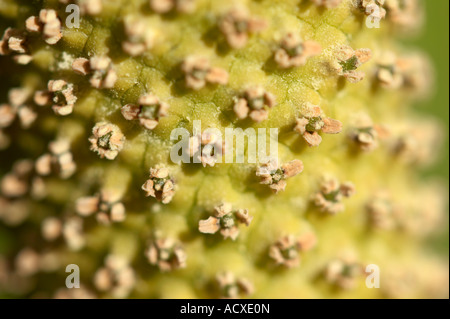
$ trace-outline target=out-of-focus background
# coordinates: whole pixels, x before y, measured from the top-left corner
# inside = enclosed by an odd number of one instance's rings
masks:
[[[436,164],[424,170],[424,174],[430,176],[439,178],[446,184],[448,190],[449,182],[449,2],[448,0],[423,0],[426,12],[426,21],[420,34],[411,38],[404,39],[404,43],[414,45],[421,48],[429,55],[435,70],[435,87],[431,98],[417,103],[415,107],[418,113],[431,114],[438,118],[445,129],[444,133],[444,140],[441,148],[439,158]],[[431,240],[432,246],[440,251],[440,253],[449,253],[449,234],[447,228],[447,232],[443,234],[439,234]]]

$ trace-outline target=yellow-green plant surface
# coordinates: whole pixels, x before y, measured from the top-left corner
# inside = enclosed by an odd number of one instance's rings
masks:
[[[79,28],[67,28],[64,1],[38,1],[0,0],[0,27],[25,30],[25,21],[31,16],[38,16],[41,9],[55,9],[62,24],[62,38],[55,44],[47,44],[40,35],[25,31],[27,51],[33,60],[25,66],[13,62],[14,53],[0,57],[1,101],[7,105],[10,88],[21,88],[33,92],[47,89],[47,81],[61,79],[74,84],[77,100],[70,115],[56,115],[51,106],[38,106],[32,99],[27,103],[38,116],[28,129],[22,129],[19,118],[0,132],[11,141],[0,152],[0,176],[7,176],[18,159],[36,160],[48,151],[49,141],[68,139],[76,170],[70,178],[63,179],[55,173],[39,178],[46,195],[0,196],[0,297],[75,297],[76,291],[65,288],[66,265],[79,265],[82,286],[80,296],[134,298],[217,298],[228,294],[215,288],[216,275],[227,271],[252,283],[252,292],[242,288],[238,296],[248,298],[448,298],[448,261],[434,254],[425,243],[428,235],[440,231],[445,223],[445,194],[441,185],[419,176],[420,166],[438,152],[433,132],[441,130],[434,120],[414,113],[410,105],[425,94],[432,81],[421,53],[400,44],[398,38],[405,30],[420,27],[420,2],[416,12],[404,12],[403,20],[394,19],[392,5],[405,2],[401,0],[371,1],[387,12],[378,29],[366,26],[368,17],[354,1],[344,0],[335,7],[320,6],[321,1],[301,0],[220,1],[197,0],[191,12],[156,13],[147,0],[107,0],[97,14],[82,13]],[[213,166],[172,163],[169,154],[174,142],[169,139],[173,129],[183,127],[192,132],[193,120],[201,120],[202,128],[279,128],[278,150],[280,164],[299,159],[304,165],[303,172],[286,180],[286,190],[275,193],[256,176],[257,163],[217,163]],[[253,219],[248,227],[239,225],[240,235],[234,240],[219,235],[199,232],[198,223],[212,215],[215,207],[224,202],[247,210]],[[118,194],[126,212],[125,220],[108,224],[101,223],[93,216],[84,217],[77,213],[76,202],[81,198],[93,195],[107,189]],[[319,106],[327,117],[339,120],[343,126],[339,134],[322,134],[321,145],[310,147],[294,128],[305,106],[310,104]],[[268,27],[250,35],[242,48],[232,48],[219,28],[222,17],[236,6],[245,7],[251,16],[264,20]],[[233,110],[234,98],[247,88],[258,84],[277,98],[265,121],[238,120]],[[187,88],[181,65],[190,54],[206,57],[212,66],[224,69],[230,75],[226,84],[209,84],[198,90]],[[149,91],[170,107],[152,131],[124,118],[120,109]],[[320,44],[321,52],[308,59],[305,65],[283,69],[274,60],[274,54],[288,32]],[[74,59],[108,56],[118,77],[112,88],[94,88],[86,77],[71,70]],[[154,238],[174,238],[186,255],[186,266],[165,271],[147,261],[145,253]],[[92,127],[103,121],[117,125],[126,138],[122,149],[113,161],[90,151]],[[325,176],[354,184],[355,194],[341,200],[346,209],[336,214],[322,211],[311,198],[320,191]],[[285,235],[301,237],[312,233],[317,242],[310,250],[297,252],[300,265],[292,267],[276,263],[269,255],[270,247]],[[168,167],[176,185],[174,197],[167,205],[147,196],[140,186],[148,179],[149,170],[157,165]],[[371,50],[371,59],[357,68],[366,75],[360,82],[352,83],[333,68],[343,45]],[[153,43],[141,54],[132,57],[121,45],[128,37],[122,26],[127,18],[145,21],[153,33]],[[403,83],[395,87],[380,86],[379,70],[386,52],[415,61],[405,73],[397,72]],[[76,234],[79,245],[73,243],[75,235],[67,231],[54,240],[43,238],[43,222],[50,217],[66,226],[69,220],[81,220],[83,230]],[[107,256],[115,256],[127,263],[129,279],[118,270],[110,276],[105,288],[94,279],[105,264]],[[353,132],[369,116],[373,123],[363,128],[379,129],[367,152]],[[364,271],[367,264],[379,265],[380,288],[366,288]],[[411,138],[413,142],[403,149],[398,145]],[[378,225],[370,218],[380,213]]]

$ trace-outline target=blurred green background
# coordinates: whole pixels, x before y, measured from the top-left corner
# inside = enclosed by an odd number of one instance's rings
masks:
[[[421,33],[413,38],[405,39],[404,42],[408,45],[412,45],[418,47],[427,52],[434,66],[435,72],[435,89],[430,99],[420,102],[415,105],[417,112],[425,114],[431,114],[439,119],[444,129],[444,140],[441,149],[436,151],[440,153],[437,163],[424,171],[425,175],[439,178],[449,189],[449,5],[450,1],[446,0],[423,0],[426,12],[426,20]],[[449,232],[447,226],[447,231],[443,234],[438,234],[432,241],[433,246],[443,253],[449,254]]]
[[[439,175],[444,179],[448,186],[449,170],[449,73],[449,0],[423,0],[426,11],[426,21],[421,34],[413,39],[407,39],[404,42],[418,46],[428,53],[434,65],[436,73],[435,84],[435,91],[431,99],[418,104],[416,108],[418,112],[432,114],[439,118],[445,127],[445,139],[444,144],[441,150],[441,155],[437,164],[427,170],[427,174]]]

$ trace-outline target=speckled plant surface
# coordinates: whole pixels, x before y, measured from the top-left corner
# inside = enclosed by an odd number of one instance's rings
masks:
[[[443,128],[432,118],[414,113],[410,104],[426,97],[434,79],[431,64],[419,50],[400,44],[398,37],[416,32],[424,22],[421,2],[402,0],[324,0],[244,1],[182,0],[34,1],[0,0],[0,30],[5,30],[0,46],[0,224],[0,297],[79,298],[448,298],[448,261],[430,251],[425,244],[427,236],[445,229],[445,186],[423,178],[418,172],[436,156]],[[222,163],[219,156],[200,157],[201,163],[173,163],[169,153],[176,142],[169,139],[174,128],[185,128],[191,133],[196,119],[205,128],[278,128],[278,163]],[[68,264],[79,265],[82,288],[65,288]],[[370,263],[380,266],[380,288],[366,288],[366,268]],[[78,28],[67,26],[68,4],[78,4],[82,14]],[[213,136],[191,136],[192,150],[215,141]]]

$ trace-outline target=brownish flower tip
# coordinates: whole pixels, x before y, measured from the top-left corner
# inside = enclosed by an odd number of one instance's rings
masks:
[[[162,239],[157,239],[150,243],[145,253],[146,256],[150,264],[158,266],[159,269],[164,272],[171,271],[178,269],[185,268],[186,266],[186,254],[184,250],[180,244],[176,243],[173,239],[169,238],[160,238]]]
[[[322,211],[333,215],[343,211],[345,208],[341,200],[345,197],[351,197],[355,192],[355,187],[351,182],[347,182],[340,184],[337,179],[331,178],[324,181],[321,185],[321,190],[312,196],[313,203]]]
[[[267,92],[261,87],[257,86],[245,90],[240,98],[236,99],[234,106],[234,111],[238,119],[244,119],[250,117],[253,121],[257,122],[261,122],[267,119],[269,114],[268,109],[269,109],[276,105],[275,97],[271,93]]]
[[[284,190],[287,184],[285,180],[290,177],[292,177],[302,172],[304,167],[302,161],[298,160],[294,160],[290,162],[284,164],[279,167],[276,159],[271,159],[266,163],[259,165],[257,169],[256,174],[261,179],[260,183],[268,185],[276,193]]]
[[[175,194],[175,181],[170,177],[168,169],[162,166],[158,166],[150,169],[150,178],[143,184],[142,188],[146,193],[147,197],[151,196],[162,202],[164,204],[168,204],[172,199]]]
[[[335,51],[335,59],[332,63],[332,68],[335,69],[338,75],[343,76],[351,83],[356,83],[360,81],[365,77],[365,73],[361,71],[357,71],[358,67],[370,60],[371,56],[371,49],[361,49],[353,50],[350,46],[346,45],[340,45]]]
[[[99,291],[110,292],[115,298],[126,298],[134,288],[136,282],[135,273],[132,267],[129,266],[128,261],[124,257],[113,255],[108,255],[105,262],[105,266],[97,270],[94,276],[94,285]]]
[[[319,54],[322,49],[320,45],[316,42],[311,40],[302,42],[299,37],[299,36],[293,33],[289,33],[282,41],[279,49],[275,53],[274,58],[276,63],[282,68],[288,68],[301,66],[305,65],[308,59]]]
[[[211,67],[208,59],[204,57],[194,56],[188,56],[183,62],[181,66],[182,71],[185,75],[186,86],[191,89],[198,90],[204,87],[208,83],[215,84],[219,84],[223,85],[228,83],[228,73],[223,69],[215,67]]]
[[[130,19],[125,19],[124,23],[125,33],[127,37],[126,41],[122,42],[122,48],[124,51],[132,56],[137,56],[141,55],[146,51],[152,48],[154,40],[154,33],[150,30],[145,21],[146,20],[128,18]]]
[[[342,131],[342,124],[340,121],[332,119],[328,117],[324,117],[321,109],[317,106],[308,103],[302,112],[302,116],[296,119],[296,125],[294,130],[301,134],[309,146],[317,146],[322,142],[322,137],[318,134],[318,130],[328,134],[336,134]]]
[[[76,165],[73,159],[72,154],[70,151],[70,145],[69,141],[65,140],[57,140],[49,144],[50,153],[45,154],[38,158],[36,162],[35,167],[37,173],[42,176],[47,176],[54,170],[61,178],[65,179],[71,177],[75,173],[76,169]]]
[[[250,34],[258,32],[264,30],[267,26],[267,22],[263,19],[251,17],[249,13],[246,9],[240,7],[236,7],[227,13],[222,19],[219,24],[220,29],[224,35],[229,46],[236,49],[243,48],[246,44],[248,40]]]
[[[125,138],[118,126],[107,122],[99,122],[94,126],[93,131],[93,135],[89,139],[91,145],[90,149],[98,154],[102,158],[106,158],[110,160],[115,159],[124,146]]]
[[[97,56],[91,58],[90,61],[91,76],[90,81],[91,85],[95,88],[102,89],[109,89],[113,88],[118,78],[116,71],[114,70],[112,62],[110,58],[105,56]]]
[[[245,278],[238,278],[237,280],[232,272],[224,272],[216,275],[216,282],[218,286],[219,294],[220,298],[227,299],[234,299],[238,298],[242,295],[248,296],[254,293],[254,289],[253,284]]]
[[[121,112],[125,119],[130,120],[139,120],[139,123],[145,128],[151,130],[155,128],[158,124],[160,118],[167,116],[167,113],[169,108],[168,104],[159,100],[159,98],[152,94],[147,94],[140,97],[138,101],[139,105],[128,104],[121,108]]]
[[[239,234],[239,230],[237,226],[238,223],[242,223],[249,227],[253,217],[248,215],[248,210],[244,209],[232,210],[232,205],[228,203],[224,203],[214,208],[214,216],[210,216],[208,219],[199,221],[199,231],[202,233],[213,234],[220,230],[220,232],[224,239],[229,238],[235,240]]]
[[[343,258],[341,259],[336,259],[329,262],[325,269],[325,278],[329,283],[334,285],[342,289],[346,290],[350,290],[354,288],[356,284],[357,277],[362,275],[364,273],[364,269],[362,265],[352,259],[348,258]]]

